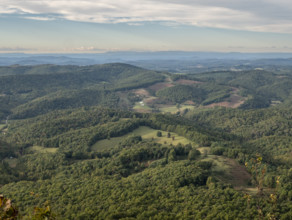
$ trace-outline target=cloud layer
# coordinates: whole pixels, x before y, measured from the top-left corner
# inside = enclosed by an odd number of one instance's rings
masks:
[[[42,20],[63,19],[75,21],[102,23],[125,23],[137,25],[141,22],[161,22],[166,24],[170,23],[191,25],[203,27],[210,27],[253,31],[264,32],[287,33],[292,33],[292,0],[260,0],[256,1],[252,0],[138,0],[119,0],[114,1],[106,0],[1,0],[0,5],[0,14],[17,14],[29,19]]]

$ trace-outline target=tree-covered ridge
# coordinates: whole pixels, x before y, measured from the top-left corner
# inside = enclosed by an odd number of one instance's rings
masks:
[[[278,164],[284,165],[288,167],[291,166],[291,154],[292,148],[290,142],[292,133],[291,132],[292,115],[291,114],[291,107],[284,108],[274,107],[274,108],[255,110],[245,110],[221,108],[213,110],[195,113],[188,112],[189,116],[199,124],[204,127],[208,127],[230,133],[239,137],[248,145],[265,156],[265,160]]]
[[[189,85],[176,85],[172,87],[166,88],[160,90],[156,93],[159,98],[176,103],[180,103],[180,104],[187,101],[191,101],[198,104],[207,105],[213,103],[221,102],[222,101],[230,96],[230,92],[232,89],[228,86],[224,86],[212,83],[203,83],[205,84]]]
[[[243,109],[265,108],[280,104],[291,105],[291,75],[287,74],[281,75],[269,72],[257,70],[252,71],[224,72],[212,72],[200,74],[189,75],[173,74],[151,71],[125,64],[116,63],[90,66],[58,66],[52,65],[30,66],[20,66],[2,67],[0,78],[0,116],[3,121],[9,115],[13,118],[25,118],[47,113],[52,110],[74,108],[85,106],[100,106],[115,107],[134,110],[141,108],[141,112],[171,111],[167,107],[177,106],[179,111],[182,104],[182,109],[197,107],[211,107],[215,105],[221,105],[235,108],[239,107]],[[137,90],[144,90],[142,96]],[[152,90],[153,85],[156,89]]]
[[[63,109],[78,108],[84,106],[106,106],[110,107],[115,108],[117,107],[119,102],[119,98],[114,92],[107,90],[85,89],[80,90],[72,90],[58,91],[42,97],[34,99],[30,102],[20,105],[13,109],[13,113],[11,117],[12,119],[23,118],[28,118],[42,114],[47,113],[51,111]]]
[[[103,82],[111,83],[110,88],[122,89],[126,87],[136,87],[145,84],[162,80],[164,78],[160,73],[143,69],[129,65],[123,64],[105,64],[103,65],[80,67],[75,66],[73,70],[70,66],[67,71],[59,73],[55,71],[50,71],[46,74],[41,73],[37,74],[27,74],[9,75],[0,77],[0,92],[5,94],[16,93],[27,93],[33,90],[56,91],[54,90],[62,88],[71,89],[76,89],[87,88],[96,84],[100,84]],[[63,65],[58,68],[66,69]],[[39,67],[30,67],[33,69]]]
[[[2,67],[3,72],[7,71],[9,73],[0,76],[0,115],[2,120],[9,115],[16,113],[15,117],[22,118],[31,117],[38,114],[42,114],[52,110],[86,106],[99,105],[112,107],[118,105],[119,98],[115,91],[132,89],[150,85],[163,80],[165,76],[159,72],[151,71],[125,64],[116,64],[109,64],[90,66],[57,66],[51,65],[20,67],[22,66]]]
[[[179,85],[175,86],[163,89],[158,91],[157,94],[158,97],[171,101],[175,103],[181,103],[186,101],[189,100],[200,103],[204,97],[204,91],[198,88],[186,85]]]
[[[241,95],[249,98],[247,102],[240,107],[245,109],[264,108],[269,107],[273,102],[280,103],[291,103],[291,89],[292,75],[287,73],[283,74],[274,73],[261,70],[254,70],[250,71],[220,71],[200,74],[190,75],[186,75],[191,79],[199,80],[207,82],[213,82],[216,84],[227,85],[241,89]]]
[[[16,121],[11,122],[9,126],[9,131],[5,133],[4,138],[12,142],[16,142],[36,144],[41,144],[44,139],[52,138],[56,136],[61,135],[68,132],[73,132],[77,130],[84,129],[88,129],[95,126],[99,129],[99,127],[110,122],[115,123],[120,123],[119,120],[122,118],[127,118],[131,117],[131,113],[123,111],[104,108],[99,108],[94,107],[90,108],[85,108],[70,110],[54,111],[50,113],[36,117],[28,119]],[[121,120],[121,123],[129,123],[127,120]]]
[[[6,66],[1,66],[0,69],[0,74],[1,76],[8,75],[15,75],[34,74],[43,74],[62,73],[66,73],[73,72],[76,68],[76,66],[70,65],[59,66],[57,65],[47,64],[49,65],[42,65],[34,66],[36,65],[30,66],[28,65],[24,66],[20,65]]]

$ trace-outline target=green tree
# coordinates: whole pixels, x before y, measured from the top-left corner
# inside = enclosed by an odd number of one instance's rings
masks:
[[[190,160],[194,160],[198,158],[201,154],[200,151],[196,150],[197,149],[193,149],[189,151],[188,158]]]

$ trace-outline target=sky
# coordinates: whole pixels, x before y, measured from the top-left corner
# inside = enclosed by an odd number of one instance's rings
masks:
[[[0,0],[0,53],[20,52],[25,53],[98,53],[110,51],[208,51],[231,52],[292,52],[292,0],[286,0],[145,0]]]

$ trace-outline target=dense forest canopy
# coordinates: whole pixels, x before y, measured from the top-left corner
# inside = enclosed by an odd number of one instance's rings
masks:
[[[260,70],[238,71],[216,71],[194,74],[171,74],[166,72],[152,71],[125,64],[116,63],[90,66],[59,66],[53,65],[0,67],[0,74],[0,219],[45,219],[138,219],[292,219],[292,213],[292,112],[291,100],[292,76],[290,72],[269,72]]]

